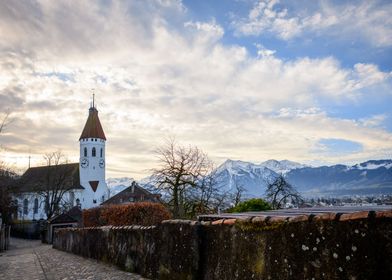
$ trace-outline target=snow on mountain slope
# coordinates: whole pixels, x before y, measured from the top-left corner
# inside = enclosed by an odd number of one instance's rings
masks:
[[[217,181],[219,186],[222,191],[227,191],[234,192],[236,189],[236,187],[241,187],[245,189],[245,195],[251,197],[255,196],[259,196],[264,193],[266,188],[267,184],[275,179],[278,175],[277,173],[262,165],[254,164],[249,162],[229,160],[226,160],[223,164],[218,167],[216,171],[216,175]]]
[[[120,178],[108,178],[106,181],[108,187],[110,192],[110,196],[113,196],[120,192],[131,185],[134,180],[133,178],[129,177],[124,177]]]
[[[263,196],[267,185],[275,179],[279,174],[283,174],[289,182],[299,191],[304,195],[341,195],[370,194],[381,193],[388,194],[392,193],[392,160],[372,160],[352,166],[348,166],[339,164],[330,166],[313,167],[286,160],[281,161],[269,160],[258,164],[242,161],[227,160],[222,165],[218,167],[216,172],[219,186],[224,191],[229,191],[234,192],[237,185],[246,189],[244,195],[248,197]]]
[[[352,166],[352,168],[356,169],[359,169],[364,170],[362,169],[371,170],[377,169],[383,167],[384,167],[387,169],[391,169],[392,167],[392,160],[372,160],[365,162]]]
[[[279,174],[283,174],[283,175],[294,169],[303,168],[308,166],[306,165],[295,162],[287,160],[278,161],[273,159],[272,159],[261,163],[260,165],[265,167]]]
[[[392,160],[371,160],[351,166],[341,165],[341,164],[329,166],[312,167],[287,160],[278,161],[276,160],[269,160],[258,164],[237,160],[227,160],[217,168],[215,172],[218,186],[222,192],[235,192],[237,187],[245,188],[244,197],[260,197],[264,195],[268,183],[272,182],[279,174],[283,174],[286,178],[301,194],[310,196],[327,195],[331,196],[380,193],[387,194],[392,194]],[[121,178],[111,178],[106,181],[111,192],[112,196],[131,185],[134,179],[127,177]],[[161,193],[164,197],[165,191],[156,189],[153,183],[153,178],[149,176],[137,182],[143,187],[154,193]]]

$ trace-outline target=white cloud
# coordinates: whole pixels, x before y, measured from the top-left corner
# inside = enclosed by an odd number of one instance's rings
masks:
[[[266,33],[271,33],[284,40],[287,40],[307,34],[331,35],[344,40],[348,38],[362,38],[367,41],[372,45],[380,47],[387,47],[392,45],[392,19],[390,15],[392,12],[392,4],[379,1],[356,1],[352,3],[346,2],[340,2],[336,4],[325,1],[316,1],[317,9],[313,9],[309,7],[304,7],[300,5],[283,8],[279,5],[279,1],[271,0],[260,0],[255,2],[254,6],[249,12],[247,17],[241,18],[235,18],[232,23],[237,35],[260,35]]]
[[[27,164],[20,158],[31,153],[36,163],[40,162],[42,153],[60,148],[73,159],[77,161],[78,149],[77,140],[86,119],[91,89],[95,88],[100,115],[108,140],[108,176],[127,175],[140,177],[156,164],[152,150],[165,136],[174,135],[181,141],[198,145],[217,160],[230,157],[256,161],[276,157],[310,161],[315,155],[309,153],[309,147],[322,138],[341,138],[361,142],[365,148],[362,155],[380,154],[380,148],[390,148],[391,134],[378,127],[371,127],[354,121],[334,119],[318,108],[322,99],[347,102],[365,95],[368,86],[384,84],[389,88],[390,75],[369,64],[358,64],[353,69],[343,68],[335,58],[314,59],[303,58],[292,61],[285,61],[275,56],[273,51],[259,46],[259,57],[252,57],[243,46],[227,45],[220,43],[225,30],[214,21],[206,22],[189,21],[180,2],[161,2],[139,5],[135,2],[114,2],[103,8],[94,1],[88,2],[39,1],[27,6],[11,1],[2,3],[4,11],[12,11],[6,15],[1,12],[0,59],[0,109],[11,108],[15,122],[2,137],[9,158],[17,158],[19,166]]]
[[[361,118],[359,121],[363,126],[368,127],[382,127],[384,123],[387,119],[387,116],[384,114],[379,114],[366,118]]]

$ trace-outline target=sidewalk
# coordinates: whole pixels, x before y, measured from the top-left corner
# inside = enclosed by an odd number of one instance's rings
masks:
[[[14,280],[27,279],[32,280],[61,279],[65,280],[76,279],[121,279],[140,280],[145,279],[138,275],[122,271],[115,267],[96,261],[53,249],[50,245],[43,244],[39,241],[11,238],[11,243],[8,251],[0,253],[0,280]]]

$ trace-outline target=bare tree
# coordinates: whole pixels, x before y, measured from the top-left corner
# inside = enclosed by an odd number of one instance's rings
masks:
[[[189,218],[193,218],[201,214],[209,214],[216,213],[220,211],[220,209],[228,207],[230,199],[228,192],[221,192],[218,183],[216,179],[216,172],[212,165],[207,175],[203,176],[197,183],[196,187],[188,189],[186,193],[185,212]]]
[[[303,200],[301,196],[295,189],[291,184],[286,181],[283,175],[279,175],[273,182],[268,185],[266,190],[265,197],[270,203],[273,209],[282,209],[285,203],[290,202],[295,205],[299,205],[299,203]]]
[[[8,123],[8,120],[10,113],[7,111],[2,118],[2,120],[0,122],[0,132],[1,134],[7,125]]]
[[[75,175],[74,177],[75,167],[66,165],[67,161],[64,156],[59,150],[55,152],[48,153],[44,155],[47,166],[44,171],[40,180],[41,188],[38,192],[43,199],[45,212],[47,216],[47,219],[49,219],[55,215],[60,213],[64,194],[74,188],[75,184],[79,183],[74,181]]]
[[[238,205],[241,202],[242,198],[242,194],[244,193],[245,189],[243,186],[237,183],[235,183],[235,190],[232,196],[233,197],[232,201],[233,200],[234,207]]]
[[[210,172],[212,165],[206,154],[196,147],[194,146],[183,146],[176,144],[175,139],[169,139],[164,147],[157,149],[156,153],[160,163],[160,167],[153,170],[153,174],[155,185],[159,188],[166,190],[169,194],[169,205],[175,218],[184,217],[189,193],[192,188],[195,189],[202,184],[203,186],[202,197],[203,203],[207,198],[208,200],[210,191],[208,189],[207,184],[203,185],[203,181]]]
[[[16,175],[2,159],[0,159],[0,215],[2,218],[4,223],[9,223],[11,218],[11,214],[15,211],[15,206],[12,201],[11,192],[11,188],[14,184]],[[0,134],[2,133],[9,122],[8,121],[10,114],[8,110],[4,115],[0,121]]]
[[[11,221],[11,217],[13,213],[17,210],[17,205],[13,204],[11,193],[12,188],[15,184],[15,180],[17,176],[11,169],[4,165],[0,164],[0,215],[3,219],[3,223],[7,224]]]

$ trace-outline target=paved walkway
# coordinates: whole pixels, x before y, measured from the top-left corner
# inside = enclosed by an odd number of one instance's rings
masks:
[[[30,240],[11,238],[10,250],[0,253],[0,280],[12,280],[16,279],[43,280],[61,279],[65,280],[78,279],[119,279],[140,280],[145,279],[138,275],[122,271],[115,267],[91,259],[87,259],[82,257],[57,250],[48,245],[43,244],[39,241],[32,241]]]

